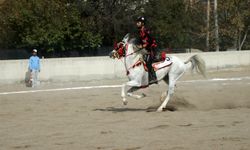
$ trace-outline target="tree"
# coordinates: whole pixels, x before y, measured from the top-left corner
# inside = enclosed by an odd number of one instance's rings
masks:
[[[195,48],[211,50],[216,49],[215,24],[209,23],[206,6],[210,0],[203,1],[195,0],[190,1],[188,0],[129,0],[125,1],[119,0],[53,0],[49,1],[37,0],[8,0],[0,4],[0,46],[3,48],[27,48],[25,49],[37,48],[41,49],[46,53],[52,52],[63,54],[74,49],[82,53],[94,53],[97,48],[101,46],[111,46],[115,40],[119,40],[127,33],[136,33],[135,18],[144,15],[148,19],[147,26],[152,29],[153,33],[157,40],[160,47],[164,47],[169,46],[173,48]],[[218,1],[218,23],[220,40],[219,41],[221,50],[225,50],[232,47],[240,50],[245,48],[250,48],[250,40],[248,37],[250,22],[250,17],[249,0],[229,0],[225,1]],[[210,15],[211,21],[215,21],[216,16]],[[211,13],[216,12],[211,9]],[[215,4],[212,0],[211,5]]]
[[[137,1],[131,0],[124,1],[118,0],[95,0],[93,1],[87,1],[81,2],[81,3],[80,11],[82,18],[92,18],[93,21],[95,25],[95,27],[103,36],[103,44],[106,45],[112,45],[114,40],[119,39],[121,39],[126,33],[130,32],[134,32],[135,25],[134,22],[134,17],[141,13],[141,9],[144,5],[142,0],[135,0]]]
[[[13,48],[38,48],[43,49],[47,52],[54,51],[60,52],[74,49],[83,50],[90,49],[94,49],[98,47],[102,42],[102,37],[99,33],[94,30],[94,26],[88,17],[84,20],[88,20],[86,22],[82,20],[79,12],[77,8],[78,5],[74,2],[69,2],[62,0],[42,1],[44,0],[32,0],[28,1],[24,0],[17,0],[15,1],[6,1],[1,8],[0,13],[1,18],[2,18],[0,26],[1,37],[1,42],[4,47]],[[6,39],[4,36],[9,34],[12,36],[6,36]]]
[[[220,30],[221,40],[223,44],[223,49],[233,48],[236,49],[241,50],[244,45],[245,42],[248,34],[250,23],[250,11],[249,7],[250,5],[250,1],[248,0],[230,0],[226,1],[219,1],[218,6],[219,10]]]
[[[188,48],[194,46],[201,47],[198,41],[205,40],[205,34],[201,33],[202,28],[204,25],[204,20],[200,9],[196,9],[196,7],[192,5],[192,7],[187,6],[187,4],[182,0],[174,0],[176,1],[168,0],[150,0],[145,9],[146,16],[150,17],[149,18],[149,22],[153,25],[152,26],[155,30],[156,37],[160,42],[160,46],[164,47],[169,46],[176,48]],[[197,3],[193,5],[198,5]]]

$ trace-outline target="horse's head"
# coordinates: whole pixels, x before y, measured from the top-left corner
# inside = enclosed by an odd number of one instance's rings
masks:
[[[120,42],[114,46],[114,50],[111,51],[109,55],[111,59],[112,58],[114,59],[116,58],[118,59],[125,56],[126,50],[126,46],[129,40],[129,33],[125,35],[122,41],[123,42]]]
[[[118,43],[112,51],[111,51],[109,55],[111,59],[112,58],[115,59],[115,58],[120,59],[120,58],[125,56],[125,50],[126,52],[125,47],[125,43],[121,42],[119,43]]]
[[[122,42],[120,42],[114,46],[114,50],[108,55],[112,58],[114,58],[112,59],[118,58],[118,59],[122,57],[129,56],[133,55],[142,54],[142,55],[147,53],[147,52],[144,48],[142,49],[137,46],[138,44],[138,40],[134,38],[130,38],[130,35],[128,34],[126,34],[123,39]]]

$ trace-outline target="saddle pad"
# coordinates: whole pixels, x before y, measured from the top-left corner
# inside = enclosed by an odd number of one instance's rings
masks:
[[[172,64],[172,59],[171,61],[170,57],[165,57],[167,58],[163,61],[157,62],[152,64],[152,68],[153,67],[155,71],[169,66]]]

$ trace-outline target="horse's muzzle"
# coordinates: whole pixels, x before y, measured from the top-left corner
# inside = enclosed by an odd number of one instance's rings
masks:
[[[114,50],[110,52],[109,55],[110,58],[115,59],[115,51]]]

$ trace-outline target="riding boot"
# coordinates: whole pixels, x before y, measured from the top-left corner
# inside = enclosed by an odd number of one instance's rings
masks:
[[[156,84],[158,83],[157,79],[156,74],[152,66],[153,60],[150,55],[144,55],[144,60],[146,61],[146,65],[148,69],[148,76],[149,84],[157,83]]]
[[[153,83],[158,84],[158,79],[157,81],[156,73],[153,68],[152,66],[150,70],[149,73],[150,71],[149,80],[149,84],[155,84]]]
[[[151,63],[149,63],[148,65],[147,63],[148,71],[149,77],[148,75],[149,79],[149,84],[153,84],[153,83],[157,84],[158,83],[155,71],[154,72],[154,68],[153,68]]]

